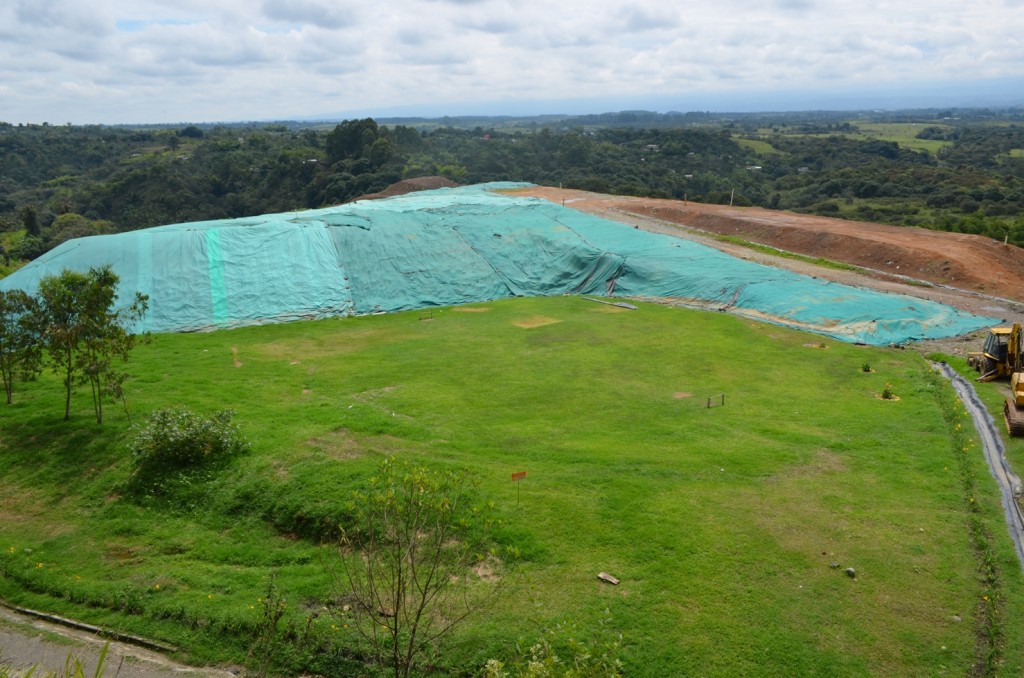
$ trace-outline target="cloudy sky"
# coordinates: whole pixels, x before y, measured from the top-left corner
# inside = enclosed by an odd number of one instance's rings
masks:
[[[983,104],[1024,103],[1024,0],[393,0],[374,2],[346,0],[0,0],[0,121],[66,123],[168,123],[398,115],[601,112],[638,108],[650,110],[780,110],[877,106],[881,103],[956,105],[949,97],[974,97]]]

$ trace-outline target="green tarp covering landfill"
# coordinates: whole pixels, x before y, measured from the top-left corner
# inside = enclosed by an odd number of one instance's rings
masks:
[[[136,331],[170,332],[203,330],[299,319],[365,314],[461,304],[511,297],[575,294],[637,298],[666,298],[808,330],[846,341],[880,345],[957,335],[999,322],[920,299],[840,285],[738,259],[687,240],[654,234],[535,198],[514,197],[497,191],[524,184],[493,183],[450,189],[439,189],[315,210],[174,225],[68,241],[1,281],[0,289],[20,288],[32,292],[42,276],[110,264],[121,279],[121,298],[129,298],[136,290],[150,296],[150,310]]]

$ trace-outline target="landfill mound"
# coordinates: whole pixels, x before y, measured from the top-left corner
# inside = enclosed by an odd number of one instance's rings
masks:
[[[537,198],[512,196],[499,191],[525,184],[495,183],[433,190],[315,210],[164,226],[126,233],[77,239],[63,244],[0,282],[0,288],[34,290],[41,276],[109,264],[120,275],[122,298],[137,290],[150,296],[150,311],[136,329],[157,332],[195,331],[301,319],[366,314],[462,304],[510,297],[573,294],[662,299],[730,312],[858,343],[883,345],[963,334],[999,320],[965,313],[935,302],[841,285],[739,259],[688,240],[649,232]]]
[[[710,233],[731,236],[787,251],[863,267],[874,276],[895,279],[902,276],[934,284],[1012,300],[1024,301],[1024,248],[979,235],[849,220],[754,207],[738,207],[655,198],[598,194],[578,190],[539,186],[530,186],[516,191],[517,195],[540,197],[584,211],[637,223],[653,220]]]

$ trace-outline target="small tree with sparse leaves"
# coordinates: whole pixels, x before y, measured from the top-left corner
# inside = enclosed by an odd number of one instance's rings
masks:
[[[471,478],[465,472],[438,472],[387,459],[373,478],[367,491],[356,493],[350,508],[356,516],[356,525],[342,534],[339,571],[341,615],[378,665],[391,668],[395,676],[408,676],[424,655],[437,648],[444,635],[495,597],[503,577],[494,577],[488,582],[474,574],[474,567],[488,558],[483,543],[492,525],[470,501]],[[498,566],[493,553],[490,561]]]
[[[148,296],[135,293],[131,304],[115,308],[119,278],[109,265],[80,273],[66,269],[58,275],[45,276],[39,281],[38,292],[40,300],[38,315],[42,343],[50,357],[53,371],[63,378],[65,389],[65,420],[70,418],[71,395],[77,383],[90,384],[97,423],[102,423],[104,398],[124,399],[122,387],[125,375],[115,370],[115,360],[126,361],[135,342],[135,335],[130,331],[133,324],[141,318],[148,306]]]
[[[21,290],[0,290],[0,371],[8,405],[13,402],[13,386],[17,378],[31,378],[40,371],[41,353],[37,327],[35,321],[38,304],[35,299]]]

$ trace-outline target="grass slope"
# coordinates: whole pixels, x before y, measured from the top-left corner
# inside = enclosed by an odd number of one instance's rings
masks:
[[[273,572],[297,626],[335,595],[318,540],[347,518],[347,499],[385,455],[472,469],[503,521],[495,540],[520,552],[508,590],[491,610],[460,629],[438,661],[439,670],[473,676],[489,657],[507,657],[516,638],[533,642],[546,627],[571,620],[585,632],[604,625],[624,635],[622,658],[630,675],[923,675],[984,673],[985,659],[1011,673],[1022,669],[1022,585],[994,489],[979,455],[962,451],[947,388],[913,351],[866,349],[725,315],[643,305],[635,312],[568,297],[510,300],[459,308],[262,327],[195,335],[162,335],[135,350],[129,393],[135,419],[163,405],[184,405],[204,413],[231,406],[255,450],[229,468],[175,487],[177,500],[128,498],[122,488],[132,469],[124,448],[129,426],[113,408],[103,428],[91,423],[85,392],[75,399],[72,422],[61,422],[61,391],[53,376],[20,388],[16,404],[0,412],[0,593],[6,599],[176,643],[196,661],[240,661],[258,624],[259,601]],[[343,648],[346,637],[324,617],[308,621]],[[999,571],[995,585],[981,574],[985,558]],[[998,598],[998,622],[991,624],[985,597]],[[623,580],[616,588],[597,581],[602,570]],[[343,665],[326,660],[312,670],[344,672]],[[518,498],[510,473],[527,470]],[[725,394],[725,406],[707,408],[707,397]],[[888,383],[899,401],[877,397]],[[980,530],[986,544],[980,553],[971,536]]]

